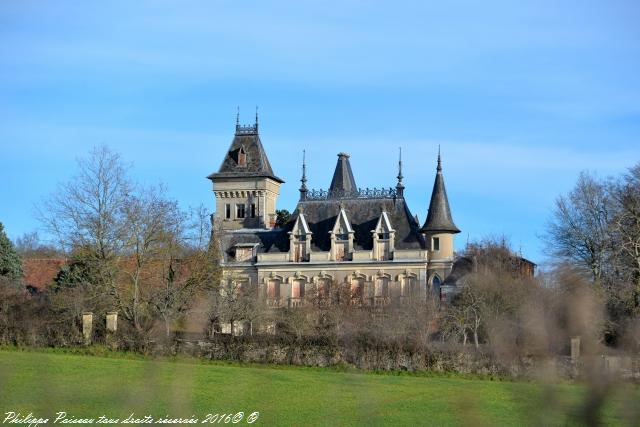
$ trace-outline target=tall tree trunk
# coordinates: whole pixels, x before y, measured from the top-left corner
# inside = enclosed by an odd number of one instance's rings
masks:
[[[139,278],[140,270],[138,265],[133,279],[134,283],[134,292],[133,309],[133,313],[134,327],[138,330],[140,330],[138,315],[139,293]]]

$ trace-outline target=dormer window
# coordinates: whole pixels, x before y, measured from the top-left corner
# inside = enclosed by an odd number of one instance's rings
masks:
[[[242,167],[246,167],[247,159],[246,152],[244,148],[244,146],[241,146],[238,153],[238,166]]]
[[[234,247],[235,257],[235,262],[252,262],[256,254],[256,250],[257,244],[253,243],[239,243]]]
[[[310,258],[312,233],[307,223],[304,213],[300,212],[294,224],[294,226],[291,232],[289,232],[290,238],[290,261],[295,262],[307,262]]]
[[[379,218],[374,230],[371,230],[373,239],[373,248],[372,255],[373,259],[378,261],[391,260],[393,257],[395,231],[392,226],[387,212],[383,210]]]
[[[340,207],[340,210],[337,216],[336,221],[330,234],[331,234],[331,259],[335,261],[349,261],[352,257],[354,231],[348,219],[345,211],[343,207]]]

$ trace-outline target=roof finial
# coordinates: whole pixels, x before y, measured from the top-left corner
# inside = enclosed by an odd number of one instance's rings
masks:
[[[438,145],[438,154],[437,167],[437,171],[440,172],[442,171],[441,160],[440,149],[440,145]]]
[[[399,184],[402,183],[403,176],[402,173],[402,149],[403,148],[399,147],[399,151],[398,174],[397,179],[398,177]]]
[[[258,107],[256,104],[256,112],[255,119],[255,123],[256,133],[258,129]]]
[[[300,190],[300,197],[301,201],[306,199],[307,190],[306,181],[307,183],[306,174],[306,150],[303,150],[302,174],[301,183],[302,183],[299,192]]]
[[[239,105],[237,106],[236,123],[236,131],[237,131],[240,125],[239,118],[239,114],[240,110],[239,109]]]
[[[397,176],[398,182],[396,186],[396,193],[398,197],[403,197],[403,191],[405,187],[404,186],[402,181],[403,177],[402,172],[402,149],[403,148],[399,147],[399,153],[398,170],[398,174]]]

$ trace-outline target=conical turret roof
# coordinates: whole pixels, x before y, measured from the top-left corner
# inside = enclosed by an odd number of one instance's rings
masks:
[[[338,159],[330,187],[328,191],[330,197],[341,197],[348,196],[357,191],[357,188],[350,164],[349,159],[349,154],[342,152],[338,154]]]
[[[423,226],[420,231],[423,232],[440,232],[459,233],[460,231],[453,222],[445,187],[441,164],[440,154],[438,153],[437,172],[433,188],[427,217]]]

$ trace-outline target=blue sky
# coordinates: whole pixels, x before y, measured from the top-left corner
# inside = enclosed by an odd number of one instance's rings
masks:
[[[406,196],[413,212],[425,218],[434,176],[437,147],[441,145],[446,184],[456,225],[463,230],[456,242],[461,248],[466,240],[504,233],[529,258],[540,263],[546,257],[540,238],[556,196],[569,190],[582,169],[604,176],[619,174],[640,160],[640,3],[631,1],[506,1],[392,2],[362,1],[318,2],[200,1],[108,2],[3,0],[0,6],[0,218],[12,239],[38,228],[33,207],[73,174],[75,160],[96,145],[107,144],[134,164],[134,178],[146,183],[164,182],[184,207],[203,203],[214,209],[210,183],[203,177],[217,169],[232,138],[236,106],[240,105],[242,122],[251,123],[255,104],[260,106],[261,137],[276,173],[285,180],[278,207],[293,210],[298,194],[301,150],[307,149],[309,187],[326,188],[330,182],[338,151],[349,152],[358,186],[395,186],[398,146],[404,147]]]

